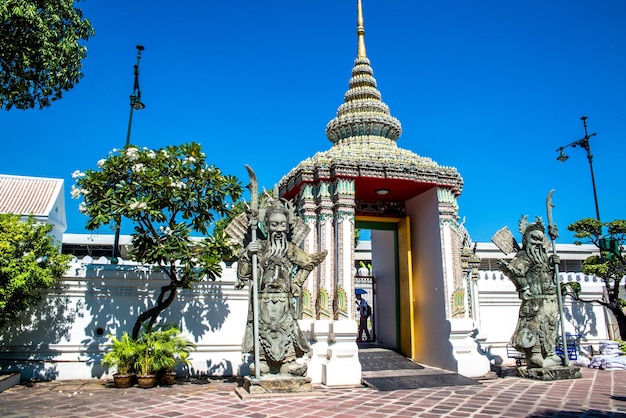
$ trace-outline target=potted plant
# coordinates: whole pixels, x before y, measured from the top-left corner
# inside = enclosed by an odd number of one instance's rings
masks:
[[[108,335],[112,342],[112,350],[105,354],[102,361],[102,365],[106,368],[115,367],[117,373],[113,374],[114,386],[118,388],[127,388],[132,386],[133,375],[132,374],[134,364],[137,358],[137,343],[130,338],[129,334],[126,332],[118,339],[112,335]]]
[[[137,341],[137,354],[135,364],[135,368],[137,372],[137,383],[139,388],[150,388],[156,386],[156,373],[158,364],[158,354],[155,349],[155,336],[153,332],[146,328]]]
[[[176,375],[173,367],[177,364],[189,364],[188,358],[190,353],[196,349],[196,344],[183,337],[180,329],[174,325],[169,325],[155,332],[155,338],[159,350],[163,350],[164,356],[159,356],[160,368],[158,375],[159,384],[164,385],[173,385]]]

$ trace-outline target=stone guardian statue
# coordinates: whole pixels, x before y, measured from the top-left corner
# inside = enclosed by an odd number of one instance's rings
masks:
[[[510,344],[525,355],[528,368],[542,368],[561,365],[561,358],[554,352],[557,338],[558,315],[557,286],[555,279],[555,266],[558,266],[559,258],[557,254],[548,255],[548,241],[545,235],[545,228],[541,218],[537,217],[535,222],[529,224],[525,215],[520,222],[520,231],[523,235],[521,250],[510,261],[499,260],[500,268],[514,284],[521,300],[517,325]]]
[[[275,188],[273,197],[266,193],[259,205],[256,201],[257,194],[256,179],[251,169],[247,166],[251,179],[251,190],[252,196],[249,210],[233,221],[239,224],[240,233],[232,233],[238,228],[229,226],[226,231],[230,235],[239,239],[243,247],[238,259],[236,288],[242,288],[246,285],[250,285],[250,302],[242,351],[253,353],[255,362],[251,369],[251,373],[258,377],[284,377],[305,376],[307,367],[303,361],[297,361],[311,349],[298,324],[294,300],[300,296],[302,288],[311,271],[325,259],[327,251],[309,254],[300,248],[300,244],[309,232],[308,226],[297,216],[294,205],[284,199],[280,199]],[[243,225],[247,225],[250,238],[247,243],[243,235]],[[257,240],[257,224],[260,234]]]

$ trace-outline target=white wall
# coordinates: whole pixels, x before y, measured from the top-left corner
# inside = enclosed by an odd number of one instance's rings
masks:
[[[42,306],[20,324],[9,329],[0,336],[0,371],[22,371],[21,380],[109,378],[115,370],[105,372],[101,366],[102,357],[110,348],[109,334],[119,336],[124,332],[131,333],[138,313],[151,305],[161,285],[169,283],[159,274],[137,265],[84,264],[74,263],[60,284],[58,293],[50,293]],[[219,376],[245,375],[249,373],[247,359],[244,363],[241,349],[248,308],[249,289],[235,290],[236,265],[223,268],[223,275],[219,280],[200,282],[194,290],[183,290],[161,317],[160,324],[177,323],[182,327],[183,333],[197,345],[197,350],[190,355],[191,365],[178,369],[180,374],[198,376],[204,375]],[[344,368],[355,362],[358,366],[358,348],[356,344],[356,323],[352,321],[327,321],[326,331],[314,321],[300,321],[303,331],[313,345],[324,341],[323,355],[310,364],[308,372],[321,377],[323,364],[337,365]],[[335,378],[331,370],[325,384],[330,385],[360,383],[360,366],[341,372]]]
[[[70,379],[106,376],[100,365],[101,358],[110,345],[108,334],[119,336],[125,331],[131,333],[138,312],[151,305],[159,288],[167,282],[140,266],[119,266],[92,264],[83,265],[76,263],[61,282],[62,292],[48,296],[45,306],[22,324],[6,331],[0,339],[0,370],[23,369],[22,379],[49,378]],[[234,268],[225,268],[221,280],[201,282],[194,291],[182,290],[170,308],[163,313],[161,323],[179,323],[189,338],[197,344],[198,350],[192,354],[190,371],[194,374],[237,375],[241,364],[241,345],[247,312],[248,290],[234,290]]]
[[[140,266],[75,263],[60,283],[59,293],[51,292],[43,306],[19,325],[8,328],[0,338],[0,371],[21,369],[23,379],[77,379],[108,377],[99,365],[103,355],[111,345],[107,334],[119,335],[125,331],[131,332],[138,311],[151,303],[154,293],[166,281],[148,280],[149,275],[157,275]],[[180,370],[196,375],[235,375],[248,372],[242,362],[241,345],[248,307],[248,289],[234,290],[235,267],[224,269],[223,277],[215,282],[201,282],[194,291],[183,290],[162,317],[163,323],[178,322],[186,333],[198,346],[198,351],[192,354],[190,370]],[[450,340],[450,323],[445,317],[439,244],[435,230],[426,228],[433,224],[432,202],[424,195],[411,202],[412,227],[421,232],[413,231],[414,271],[417,275],[414,304],[419,331],[417,362],[458,371]],[[516,325],[520,301],[511,282],[500,271],[481,271],[476,283],[479,315],[477,326],[482,348],[491,361],[508,361],[505,348]],[[600,341],[608,340],[607,317],[603,308],[597,305],[574,303],[566,298],[565,310],[568,332],[583,334],[582,347],[597,346]],[[562,280],[580,282],[584,298],[601,298],[603,286],[601,280],[581,274],[561,273]],[[378,332],[395,334],[395,315],[382,312],[378,316],[390,318],[383,323],[379,323]],[[379,309],[395,311],[395,299],[383,291],[392,287],[383,284]],[[377,231],[386,239],[390,231]],[[387,250],[383,249],[380,256],[388,257]],[[427,235],[423,240],[417,240],[416,235]]]

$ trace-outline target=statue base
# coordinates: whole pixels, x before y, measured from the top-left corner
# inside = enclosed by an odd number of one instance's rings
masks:
[[[313,391],[312,384],[312,379],[309,377],[298,377],[282,375],[266,375],[257,379],[257,378],[250,376],[245,376],[243,380],[243,388],[247,393],[254,394],[259,394],[278,393],[282,394],[291,393],[305,393]]]
[[[568,366],[557,366],[542,368],[529,368],[525,366],[516,368],[518,377],[548,381],[571,379],[577,379],[583,377],[580,371],[580,367]]]

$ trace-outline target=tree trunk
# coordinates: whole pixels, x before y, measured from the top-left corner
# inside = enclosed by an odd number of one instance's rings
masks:
[[[626,341],[626,315],[620,305],[619,307],[613,308],[612,307],[611,311],[614,315],[617,321],[618,326],[620,335],[620,339],[623,341]]]
[[[169,285],[161,287],[161,290],[155,306],[144,312],[139,315],[134,325],[132,333],[132,339],[137,340],[143,323],[150,319],[149,328],[152,328],[152,326],[156,321],[161,312],[168,308],[174,300],[177,293],[177,287],[174,283],[170,283]]]

